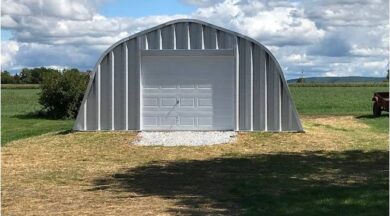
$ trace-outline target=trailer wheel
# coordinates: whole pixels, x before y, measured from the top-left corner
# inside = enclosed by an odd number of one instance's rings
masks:
[[[376,103],[374,103],[373,106],[373,114],[376,118],[377,117],[381,116],[381,107]]]

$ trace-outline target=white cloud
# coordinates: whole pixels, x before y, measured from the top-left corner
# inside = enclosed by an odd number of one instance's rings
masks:
[[[1,50],[2,48],[1,57],[1,62],[0,62],[2,69],[6,69],[11,67],[15,65],[15,56],[19,50],[19,46],[17,42],[12,40],[10,41],[2,41],[1,44]]]
[[[269,45],[278,45],[282,46],[289,45],[298,45],[311,44],[317,42],[323,37],[325,33],[322,29],[318,29],[313,21],[305,18],[303,9],[296,9],[293,4],[288,4],[285,2],[277,4],[277,2],[270,4],[258,1],[246,1],[242,2],[237,0],[226,0],[226,1],[204,8],[199,8],[195,13],[195,17],[202,19],[210,20],[217,24],[244,34],[257,39],[260,41]]]
[[[331,75],[384,75],[386,71],[382,65],[386,64],[389,43],[388,2],[384,0],[365,1],[361,0],[303,0],[299,1],[279,0],[182,0],[182,2],[198,7],[194,14],[149,16],[136,18],[120,17],[106,17],[98,13],[98,7],[107,0],[3,0],[1,27],[12,33],[12,41],[2,41],[2,69],[15,69],[25,67],[46,66],[61,67],[76,67],[84,69],[91,69],[101,53],[113,43],[125,37],[150,27],[178,18],[195,18],[227,28],[252,37],[265,45],[275,56],[286,71],[286,77],[290,78],[299,76],[302,69],[307,76]]]

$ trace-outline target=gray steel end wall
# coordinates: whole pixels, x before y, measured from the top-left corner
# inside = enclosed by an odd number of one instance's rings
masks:
[[[239,120],[238,124],[239,130],[278,131],[298,131],[302,130],[295,108],[281,72],[277,64],[264,48],[239,36],[204,25],[197,23],[180,22],[162,27],[158,29],[128,40],[120,44],[107,53],[99,64],[100,72],[95,74],[90,90],[85,100],[86,104],[82,104],[74,128],[78,130],[140,130],[140,92],[141,50],[146,49],[166,50],[179,49],[234,49],[237,45],[239,85],[238,93],[239,97]],[[126,97],[126,81],[128,90]]]

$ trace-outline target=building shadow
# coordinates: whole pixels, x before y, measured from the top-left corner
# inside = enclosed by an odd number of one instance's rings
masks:
[[[293,153],[263,154],[244,156],[214,158],[206,160],[172,161],[155,161],[143,166],[132,168],[107,176],[103,176],[94,180],[92,190],[107,190],[123,199],[150,196],[156,196],[176,202],[177,208],[169,208],[166,213],[186,215],[375,215],[388,215],[388,151],[365,152],[361,151],[346,151],[344,152],[315,152]]]
[[[381,116],[375,116],[371,114],[361,115],[355,117],[358,119],[376,119],[383,118],[387,118],[389,117],[389,113],[382,113]]]

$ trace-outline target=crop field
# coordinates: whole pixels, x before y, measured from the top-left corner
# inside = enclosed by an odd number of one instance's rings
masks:
[[[2,126],[2,215],[129,215],[223,215],[388,215],[389,210],[388,179],[389,174],[388,133],[388,113],[379,118],[373,118],[371,114],[371,98],[374,91],[386,91],[388,87],[379,86],[321,87],[294,87],[290,88],[306,133],[240,133],[236,142],[229,144],[199,147],[185,147],[137,146],[132,144],[136,136],[135,132],[70,132],[73,120],[51,120],[38,117],[33,113],[39,110],[38,97],[39,89],[2,89]]]
[[[13,140],[34,136],[54,131],[68,130],[72,128],[73,120],[52,120],[39,117],[36,113],[42,108],[38,102],[39,97],[38,94],[40,90],[38,89],[8,89],[1,89],[1,140],[3,145]]]

